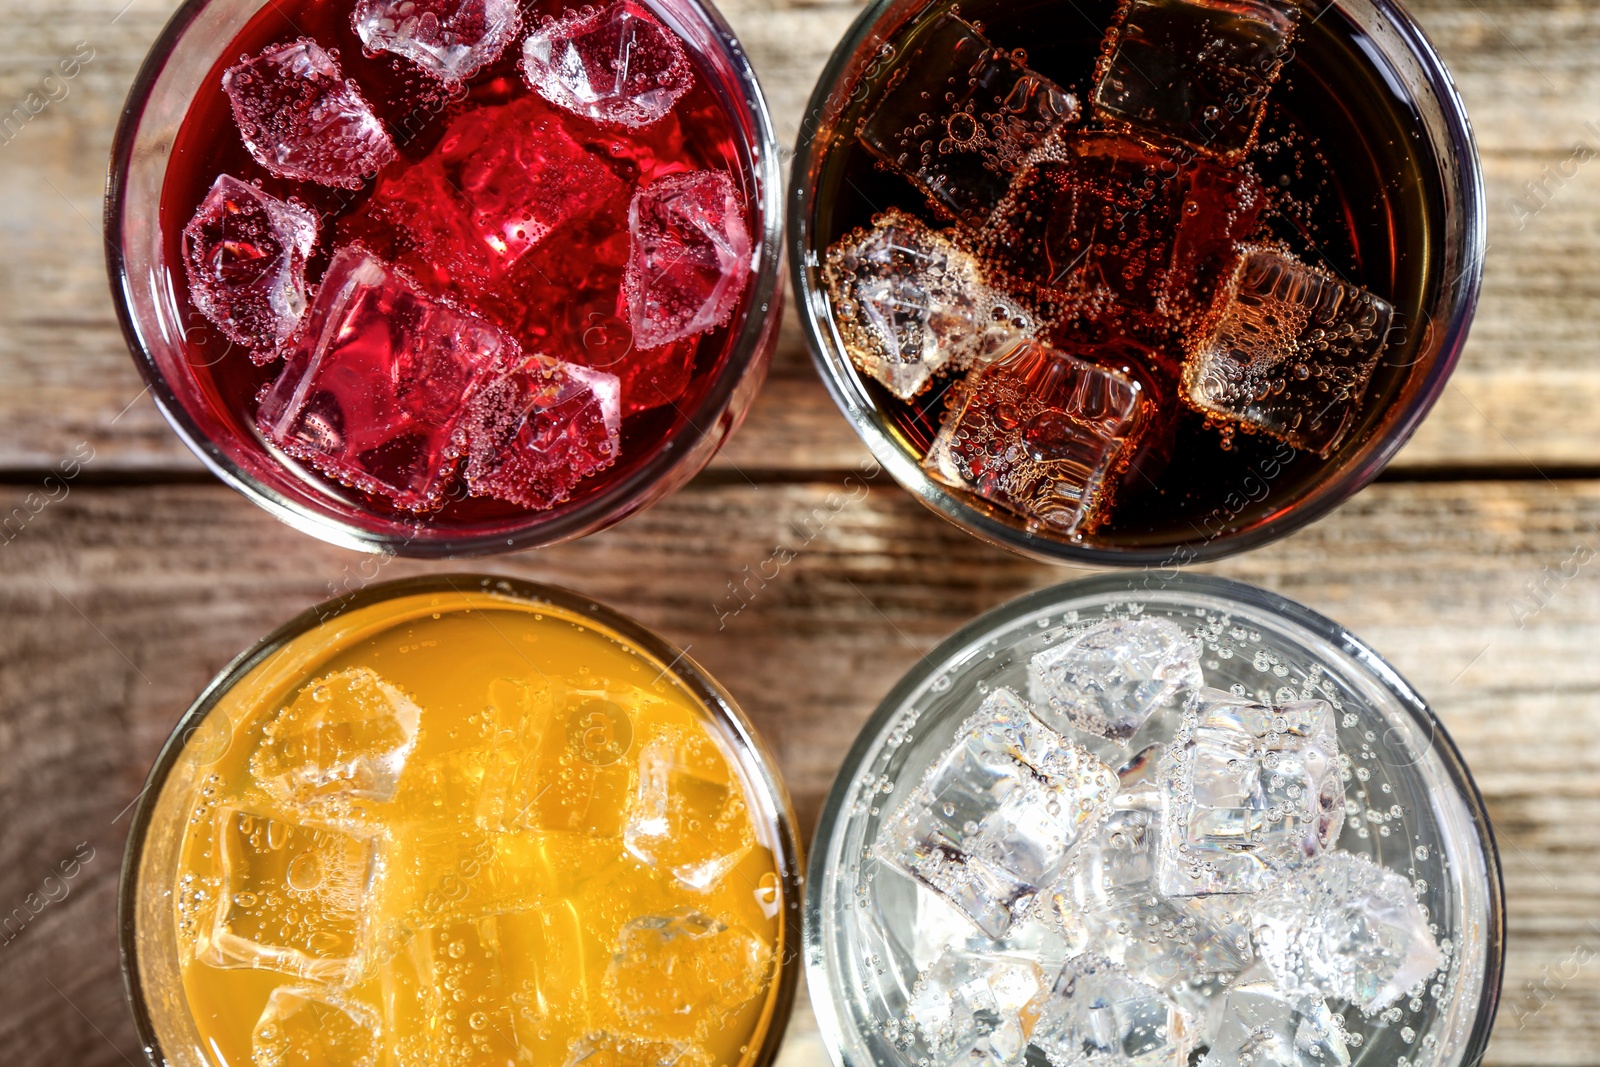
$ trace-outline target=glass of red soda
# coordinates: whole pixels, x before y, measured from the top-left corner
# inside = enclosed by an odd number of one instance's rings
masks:
[[[720,14],[702,0],[617,0],[580,6],[559,0],[191,0],[171,20],[138,74],[115,139],[106,206],[109,268],[117,309],[133,355],[166,419],[209,468],[266,510],[303,531],[347,547],[420,556],[479,554],[554,543],[596,531],[657,500],[700,470],[741,420],[763,377],[780,315],[781,180],[771,119],[749,63]]]

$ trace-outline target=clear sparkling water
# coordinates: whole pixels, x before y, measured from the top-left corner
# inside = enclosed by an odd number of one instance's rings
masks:
[[[1252,589],[1190,579],[1129,594],[1123,579],[1106,579],[1020,602],[953,648],[936,651],[868,725],[868,736],[837,782],[817,840],[806,947],[813,997],[826,1036],[849,1063],[943,1067],[952,1052],[972,1051],[961,1019],[940,1019],[947,1042],[930,1042],[913,1006],[930,1003],[926,981],[949,951],[1037,963],[1047,991],[1069,967],[1094,959],[1098,972],[1164,992],[1166,1000],[1130,1006],[1126,1026],[1112,1004],[1066,1026],[1112,1043],[1086,1063],[1162,1062],[1153,1010],[1173,1005],[1173,1045],[1188,1041],[1191,1055],[1218,1066],[1249,1050],[1252,1064],[1459,1064],[1477,1019],[1493,957],[1494,875],[1447,742],[1399,679],[1344,634],[1320,632],[1275,613]],[[984,702],[1028,691],[1033,658],[1072,641],[1096,622],[1164,619],[1195,644],[1216,730],[1249,726],[1249,704],[1285,712],[1270,739],[1285,751],[1267,770],[1264,788],[1283,790],[1302,815],[1271,825],[1364,859],[1353,875],[1311,879],[1281,905],[1282,925],[1306,924],[1306,900],[1352,905],[1349,922],[1383,920],[1393,945],[1419,933],[1418,918],[1437,947],[1439,969],[1391,1002],[1394,982],[1377,974],[1384,1010],[1368,1012],[1375,994],[1354,979],[1361,962],[1342,957],[1337,938],[1304,953],[1261,957],[1241,895],[1174,896],[1159,891],[1164,796],[1173,768],[1162,743],[1207,717],[1179,697],[1161,702],[1128,737],[1113,739],[1067,726],[1062,733],[1116,773],[1119,785],[1109,810],[1077,841],[1056,880],[1018,907],[995,940],[878,846],[896,839],[895,822],[920,799]],[[1015,1041],[1006,1014],[984,1011],[978,1060],[1042,1065],[1049,1061],[1035,1040],[1022,1057],[995,1057]],[[1414,916],[1355,908],[1364,892],[1379,884],[1414,894]],[[1298,997],[1281,994],[1270,963],[1335,993]],[[1041,1040],[1037,1019],[1024,1021]]]

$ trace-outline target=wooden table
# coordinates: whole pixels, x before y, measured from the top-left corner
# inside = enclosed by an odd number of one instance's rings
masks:
[[[60,58],[93,52],[66,90],[0,145],[0,516],[23,506],[31,517],[0,546],[0,913],[22,904],[62,860],[93,850],[69,891],[0,948],[0,1048],[8,1065],[142,1063],[121,991],[113,910],[128,807],[177,715],[231,656],[270,628],[347,583],[442,569],[403,561],[382,563],[317,543],[279,524],[204,473],[144,397],[107,300],[99,228],[103,174],[113,123],[138,63],[172,8],[171,0],[0,0],[0,109],[22,102]],[[1577,145],[1600,149],[1600,3],[1577,0],[1427,0],[1412,5],[1456,74],[1480,136],[1489,191],[1491,245],[1481,312],[1461,366],[1437,410],[1383,480],[1321,523],[1275,546],[1209,569],[1283,592],[1347,624],[1382,650],[1432,701],[1474,769],[1499,831],[1509,911],[1508,969],[1492,1064],[1600,1064],[1600,528],[1600,316],[1600,161],[1561,171]],[[771,378],[748,423],[714,466],[673,498],[617,528],[568,547],[483,561],[479,569],[575,585],[667,634],[723,680],[773,745],[808,828],[855,729],[902,671],[961,622],[1019,593],[1074,576],[991,550],[949,527],[886,482],[837,513],[743,611],[718,627],[730,581],[804,534],[799,525],[867,456],[818,383],[791,315]],[[858,6],[835,0],[733,0],[723,6],[760,70],[783,140],[791,143],[813,79]],[[822,1067],[825,1057],[804,1004],[797,1010],[784,1067]],[[1544,183],[1543,208],[1529,218],[1514,206],[1528,182]],[[88,457],[64,491],[45,478],[65,460]]]

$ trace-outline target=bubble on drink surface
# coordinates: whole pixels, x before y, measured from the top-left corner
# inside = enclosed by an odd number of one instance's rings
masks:
[[[368,1004],[322,987],[280,986],[272,990],[251,1035],[251,1060],[255,1067],[315,1067],[338,1064],[348,1067],[375,1067],[378,1058],[380,1021],[378,1013]]]
[[[317,242],[317,216],[295,202],[282,201],[228,174],[220,174],[183,232],[184,260],[192,303],[231,341],[249,349],[254,362],[263,363],[275,357],[277,346],[289,339],[306,308],[306,260]]]
[[[1009,352],[972,372],[923,461],[924,469],[946,484],[967,491],[1067,536],[1090,532],[1104,519],[1115,487],[1115,477],[1126,465],[1145,425],[1147,403],[1138,385],[1117,371],[1096,366],[1032,341],[1020,343]]]
[[[1028,1043],[1027,1035],[1034,1018],[1028,1007],[1045,987],[1043,973],[1037,961],[995,953],[973,953],[955,950],[947,952],[918,976],[907,1001],[906,1013],[928,1052],[926,1062],[937,1067],[995,1067],[1020,1062]]]
[[[324,275],[304,329],[288,352],[279,378],[265,390],[256,418],[259,429],[273,445],[345,484],[388,499],[401,508],[420,511],[438,506],[463,448],[462,422],[478,389],[517,357],[517,344],[491,324],[421,291],[408,277],[357,245],[338,250]]]
[[[1029,665],[1029,695],[1040,717],[1058,729],[1074,727],[1125,746],[1156,710],[1172,701],[1184,691],[1203,684],[1197,645],[1171,620],[1153,617],[1128,620],[1106,620],[1034,656]]]
[[[354,82],[343,78],[335,57],[307,37],[290,43],[274,45],[228,69],[221,80],[243,141],[252,158],[277,177],[353,189],[396,158],[394,143]]]
[[[908,400],[924,391],[937,373],[963,369],[1033,335],[1038,330],[1032,315],[1013,299],[987,284],[975,258],[947,235],[936,232],[914,216],[893,208],[876,216],[871,227],[853,230],[829,247],[823,273],[835,321],[847,354],[860,370],[886,386],[895,396]]]
[[[316,807],[320,804],[353,800],[385,801],[393,797],[398,779],[416,742],[422,711],[406,693],[367,667],[357,667],[318,678],[308,684],[263,727],[261,738],[249,761],[253,777],[279,802],[292,806]]]
[[[467,485],[472,496],[490,496],[540,511],[568,500],[582,480],[614,464],[621,451],[620,383],[614,375],[536,354],[486,385],[475,397],[466,424],[468,442]]]
[[[1035,1006],[1038,1016],[1030,1041],[1054,1067],[1163,1067],[1186,1064],[1194,1045],[1196,1025],[1187,1013],[1152,986],[1139,981],[1112,962],[1091,953],[1067,961],[1050,988]]]
[[[639,753],[637,785],[623,838],[626,850],[642,862],[666,870],[681,886],[696,892],[710,892],[737,865],[755,843],[743,790],[716,744],[703,729],[666,726],[644,744]]]
[[[1438,970],[1444,960],[1410,880],[1364,856],[1333,850],[1261,893],[1252,903],[1253,926],[1260,953],[1281,988],[1347,1000],[1369,1015],[1385,1009]]]
[[[1271,89],[1289,55],[1295,24],[1296,5],[1278,0],[1123,0],[1106,45],[1107,53],[1093,97],[1095,112],[1102,120],[1127,122],[1159,135],[1174,137],[1202,150],[1234,161],[1250,148]]]
[[[386,51],[406,58],[437,78],[450,83],[461,83],[497,59],[522,28],[520,10],[515,0],[358,0],[352,11],[352,24],[367,50]]]
[[[365,916],[377,861],[377,841],[367,834],[303,825],[230,807],[219,809],[214,824],[217,875],[221,884],[214,922],[196,954],[202,962],[221,968],[262,968],[324,981],[341,981],[358,969],[366,933]]]
[[[990,695],[958,732],[955,743],[929,770],[917,789],[881,827],[874,855],[947,898],[990,938],[1001,939],[1059,873],[1073,848],[1107,812],[1118,787],[1115,774],[1082,746],[1069,742],[1031,716],[1020,698],[1003,688]]]
[[[1267,705],[1215,689],[1199,689],[1190,697],[1180,738],[1171,745],[1162,765],[1163,824],[1158,872],[1158,886],[1166,896],[1259,892],[1284,872],[1304,865],[1334,845],[1342,828],[1345,806],[1333,712],[1327,701],[1313,700]]]
[[[524,40],[522,69],[529,86],[551,103],[592,120],[634,128],[647,127],[664,117],[693,84],[693,69],[677,36],[641,5],[630,0],[621,0],[597,9],[585,8],[540,26]]]
[[[732,181],[722,171],[704,170],[667,175],[637,190],[629,206],[630,253],[622,290],[630,314],[635,344],[645,350],[710,330],[730,320],[750,277],[752,248],[741,198]]]
[[[563,1067],[715,1067],[715,1058],[699,1045],[687,1042],[642,1041],[603,1031],[581,1038],[573,1043]]]
[[[1223,991],[1213,1003],[1204,1034],[1209,1049],[1199,1067],[1349,1067],[1351,1060],[1340,1020],[1320,997],[1284,993],[1275,984],[1264,966],[1258,964]]]
[[[1079,116],[1077,98],[1028,68],[1015,54],[995,47],[972,25],[947,13],[919,34],[914,51],[894,67],[878,97],[870,103],[859,134],[862,143],[892,169],[903,175],[954,217],[970,224],[980,223],[1005,193],[1026,157],[1048,134]]]
[[[1326,456],[1346,437],[1384,351],[1395,309],[1386,300],[1274,250],[1253,249],[1241,259],[1229,284],[1218,294],[1211,330],[1195,343],[1184,364],[1184,394],[1189,403],[1202,412],[1281,439],[1292,446]]]
[[[717,1032],[733,1013],[767,987],[774,959],[771,946],[758,935],[741,926],[733,926],[693,909],[681,908],[666,914],[637,917],[622,927],[603,981],[603,994],[615,1010],[627,1034],[641,1040],[671,1043],[697,1041]]]

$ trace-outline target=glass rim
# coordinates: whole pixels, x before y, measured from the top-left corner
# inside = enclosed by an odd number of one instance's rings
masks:
[[[774,810],[774,865],[785,903],[778,922],[784,935],[783,954],[777,965],[767,1029],[749,1065],[767,1067],[776,1061],[801,977],[800,958],[805,860],[790,796],[771,753],[731,695],[687,653],[635,620],[595,600],[563,587],[498,575],[450,573],[384,581],[314,605],[273,630],[229,661],[179,718],[154,761],[135,804],[120,867],[116,904],[119,956],[124,992],[146,1060],[153,1067],[166,1067],[167,1062],[146,1002],[139,966],[138,924],[139,869],[155,806],[190,737],[224,696],[244,677],[288,643],[345,614],[402,597],[432,594],[495,594],[533,604],[546,603],[608,628],[657,661],[714,717],[729,728],[748,758],[747,765]]]
[[[1295,601],[1256,586],[1218,576],[1183,573],[1158,578],[1113,572],[1072,580],[1024,594],[972,619],[920,658],[891,688],[861,727],[826,795],[811,841],[801,940],[810,1003],[832,1063],[841,1067],[869,1067],[846,1059],[840,1040],[843,1028],[834,1007],[824,934],[823,893],[838,835],[846,824],[844,808],[849,793],[895,717],[959,652],[979,644],[1019,619],[1054,606],[1109,594],[1151,592],[1175,593],[1179,601],[1207,597],[1267,615],[1343,651],[1377,687],[1389,694],[1430,740],[1429,752],[1437,752],[1448,780],[1456,789],[1474,826],[1486,869],[1485,971],[1478,1009],[1456,1062],[1462,1067],[1477,1067],[1486,1051],[1498,1010],[1504,975],[1505,908],[1504,879],[1495,836],[1481,793],[1450,734],[1425,700],[1379,653],[1339,623]]]
[[[1220,536],[1177,540],[1152,548],[1119,548],[1081,544],[1030,535],[970,504],[930,476],[874,418],[874,407],[856,380],[849,359],[837,349],[822,323],[827,321],[827,295],[819,288],[808,292],[807,266],[820,260],[821,250],[810,243],[814,194],[806,178],[832,122],[824,119],[854,60],[888,14],[908,0],[874,0],[860,12],[830,56],[809,98],[790,169],[790,222],[787,236],[792,292],[813,362],[838,408],[863,442],[899,485],[928,508],[984,542],[1041,562],[1131,567],[1210,562],[1265,545],[1317,521],[1376,479],[1413,435],[1435,405],[1460,359],[1479,301],[1487,242],[1486,192],[1475,135],[1459,91],[1432,41],[1397,0],[1368,0],[1396,32],[1400,45],[1416,58],[1439,109],[1446,138],[1459,157],[1459,189],[1446,189],[1445,218],[1457,217],[1461,230],[1454,244],[1463,265],[1455,280],[1445,279],[1449,316],[1435,358],[1405,412],[1386,433],[1373,439],[1288,510],[1250,529]],[[1328,7],[1343,7],[1341,0],[1326,0]]]
[[[639,468],[559,517],[531,511],[521,525],[503,532],[429,536],[425,520],[412,524],[410,533],[369,531],[281,493],[244,470],[196,424],[144,344],[128,295],[129,280],[123,245],[127,204],[126,179],[146,107],[174,49],[203,9],[226,0],[186,0],[169,19],[142,61],[123,106],[112,141],[103,215],[107,272],[113,303],[126,346],[163,419],[210,472],[258,506],[295,529],[340,547],[420,558],[446,558],[495,554],[562,543],[609,526],[654,501],[647,499],[650,489],[679,475],[686,479],[711,460],[712,450],[693,471],[679,471],[695,457],[694,438],[714,439],[745,376],[763,371],[765,341],[781,311],[785,264],[782,247],[785,194],[782,149],[755,70],[728,23],[710,0],[673,0],[687,6],[712,30],[720,55],[742,90],[739,99],[725,102],[745,111],[753,141],[748,148],[754,185],[752,206],[760,209],[760,255],[738,325],[728,344],[729,357],[697,404]],[[259,10],[267,0],[253,0]]]

